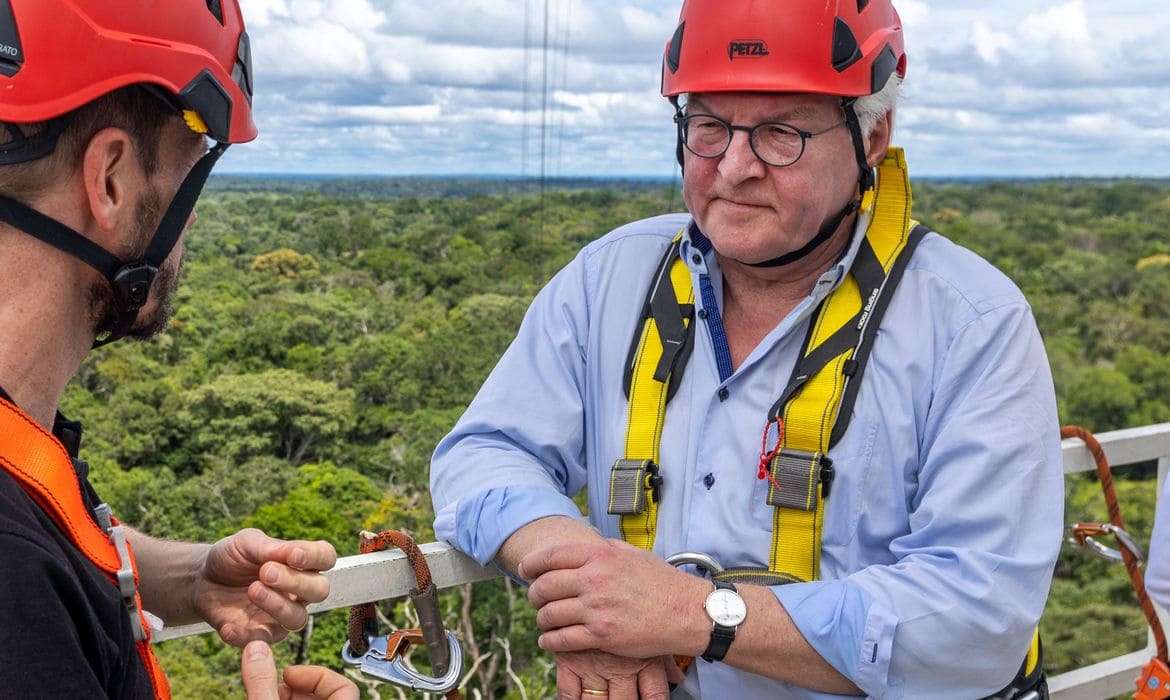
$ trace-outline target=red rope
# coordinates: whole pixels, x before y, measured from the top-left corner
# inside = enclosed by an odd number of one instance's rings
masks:
[[[778,417],[765,424],[762,436],[760,458],[758,465],[757,478],[761,480],[768,479],[773,487],[778,492],[782,489],[778,479],[773,475],[770,464],[783,448],[785,429],[783,420]],[[777,428],[777,440],[774,447],[769,451],[768,446],[768,437],[773,423]]]
[[[1095,460],[1097,473],[1107,505],[1110,521],[1116,527],[1126,530],[1122,516],[1110,466],[1103,449],[1099,442],[1091,432],[1081,426],[1066,426],[1061,429],[1061,439],[1077,438],[1083,441]],[[1157,658],[1167,663],[1167,643],[1164,631],[1146,591],[1143,578],[1136,555],[1120,541],[1119,547],[1125,567],[1140,605],[1154,636],[1157,650]]]

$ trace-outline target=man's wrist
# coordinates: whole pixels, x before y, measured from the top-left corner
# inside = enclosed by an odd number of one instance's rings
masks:
[[[697,657],[702,655],[709,645],[713,627],[713,623],[705,608],[706,597],[715,589],[710,581],[692,576],[687,576],[694,581],[688,588],[684,600],[686,601],[683,612],[678,618],[685,624],[683,632],[675,637],[682,644],[682,648],[671,652],[675,654]]]
[[[190,583],[188,587],[188,609],[192,615],[203,619],[198,603],[198,598],[200,594],[200,587],[199,583],[205,580],[206,576],[208,557],[212,549],[212,545],[204,544],[197,550],[193,550],[191,559],[189,563],[189,579]]]
[[[523,557],[542,547],[552,544],[569,544],[577,542],[604,542],[604,537],[585,521],[563,515],[550,515],[531,521],[514,532],[503,544],[497,554],[495,562],[506,570],[515,574],[520,578],[518,568]]]

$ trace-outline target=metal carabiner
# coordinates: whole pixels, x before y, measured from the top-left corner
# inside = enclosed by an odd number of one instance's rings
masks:
[[[1144,554],[1142,549],[1127,531],[1110,523],[1078,523],[1070,527],[1072,536],[1067,539],[1070,543],[1083,548],[1101,558],[1111,561],[1123,562],[1124,558],[1120,550],[1104,545],[1093,537],[1105,534],[1113,535],[1121,546],[1130,551],[1140,566],[1144,561]]]
[[[348,638],[340,653],[345,664],[359,668],[366,676],[418,691],[447,694],[458,687],[464,664],[463,653],[457,637],[445,629],[438,604],[436,587],[424,555],[412,538],[405,532],[389,530],[378,534],[361,532],[360,551],[364,554],[380,551],[392,546],[400,549],[405,553],[413,571],[416,585],[409,595],[419,619],[420,628],[394,631],[391,635],[377,635],[376,611],[374,603],[364,603],[351,608]],[[407,650],[413,645],[426,647],[434,676],[421,673],[407,661]]]
[[[400,633],[418,633],[417,638],[421,642],[421,633],[417,630],[401,630],[395,634],[370,637],[368,652],[359,656],[351,653],[348,640],[344,645],[341,654],[344,663],[359,668],[364,675],[418,691],[443,694],[458,686],[463,666],[462,648],[452,632],[446,632],[450,661],[446,674],[440,677],[428,676],[417,671],[408,661],[404,653],[406,649],[401,643],[395,644],[393,649],[388,649],[388,642],[397,635],[401,638]],[[407,643],[415,641],[412,637]]]
[[[680,567],[688,565],[695,565],[702,571],[711,576],[721,573],[724,569],[719,562],[709,555],[701,553],[688,551],[675,554],[667,558],[666,562],[676,567]]]

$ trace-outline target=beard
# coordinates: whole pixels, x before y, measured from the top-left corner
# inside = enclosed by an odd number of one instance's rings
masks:
[[[150,340],[165,331],[173,314],[174,298],[182,272],[182,257],[170,263],[173,256],[169,256],[155,276],[147,302],[139,311],[137,319],[126,337],[141,340]],[[155,232],[164,215],[161,195],[156,187],[150,186],[139,203],[134,219],[134,226],[130,242],[120,254],[122,260],[139,260],[146,253]],[[101,334],[113,328],[118,318],[117,304],[109,282],[103,279],[91,286],[88,293],[90,314],[97,335]]]

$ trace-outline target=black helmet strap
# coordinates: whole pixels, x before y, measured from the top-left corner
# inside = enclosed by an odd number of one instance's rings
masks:
[[[110,284],[114,296],[115,312],[113,321],[98,330],[100,336],[94,343],[95,348],[125,337],[131,330],[142,308],[146,303],[158,272],[176,244],[213,167],[229,146],[224,143],[218,143],[200,159],[186,176],[153,235],[144,256],[136,261],[125,262],[73,229],[13,199],[0,195],[0,220],[82,261],[100,273]]]

